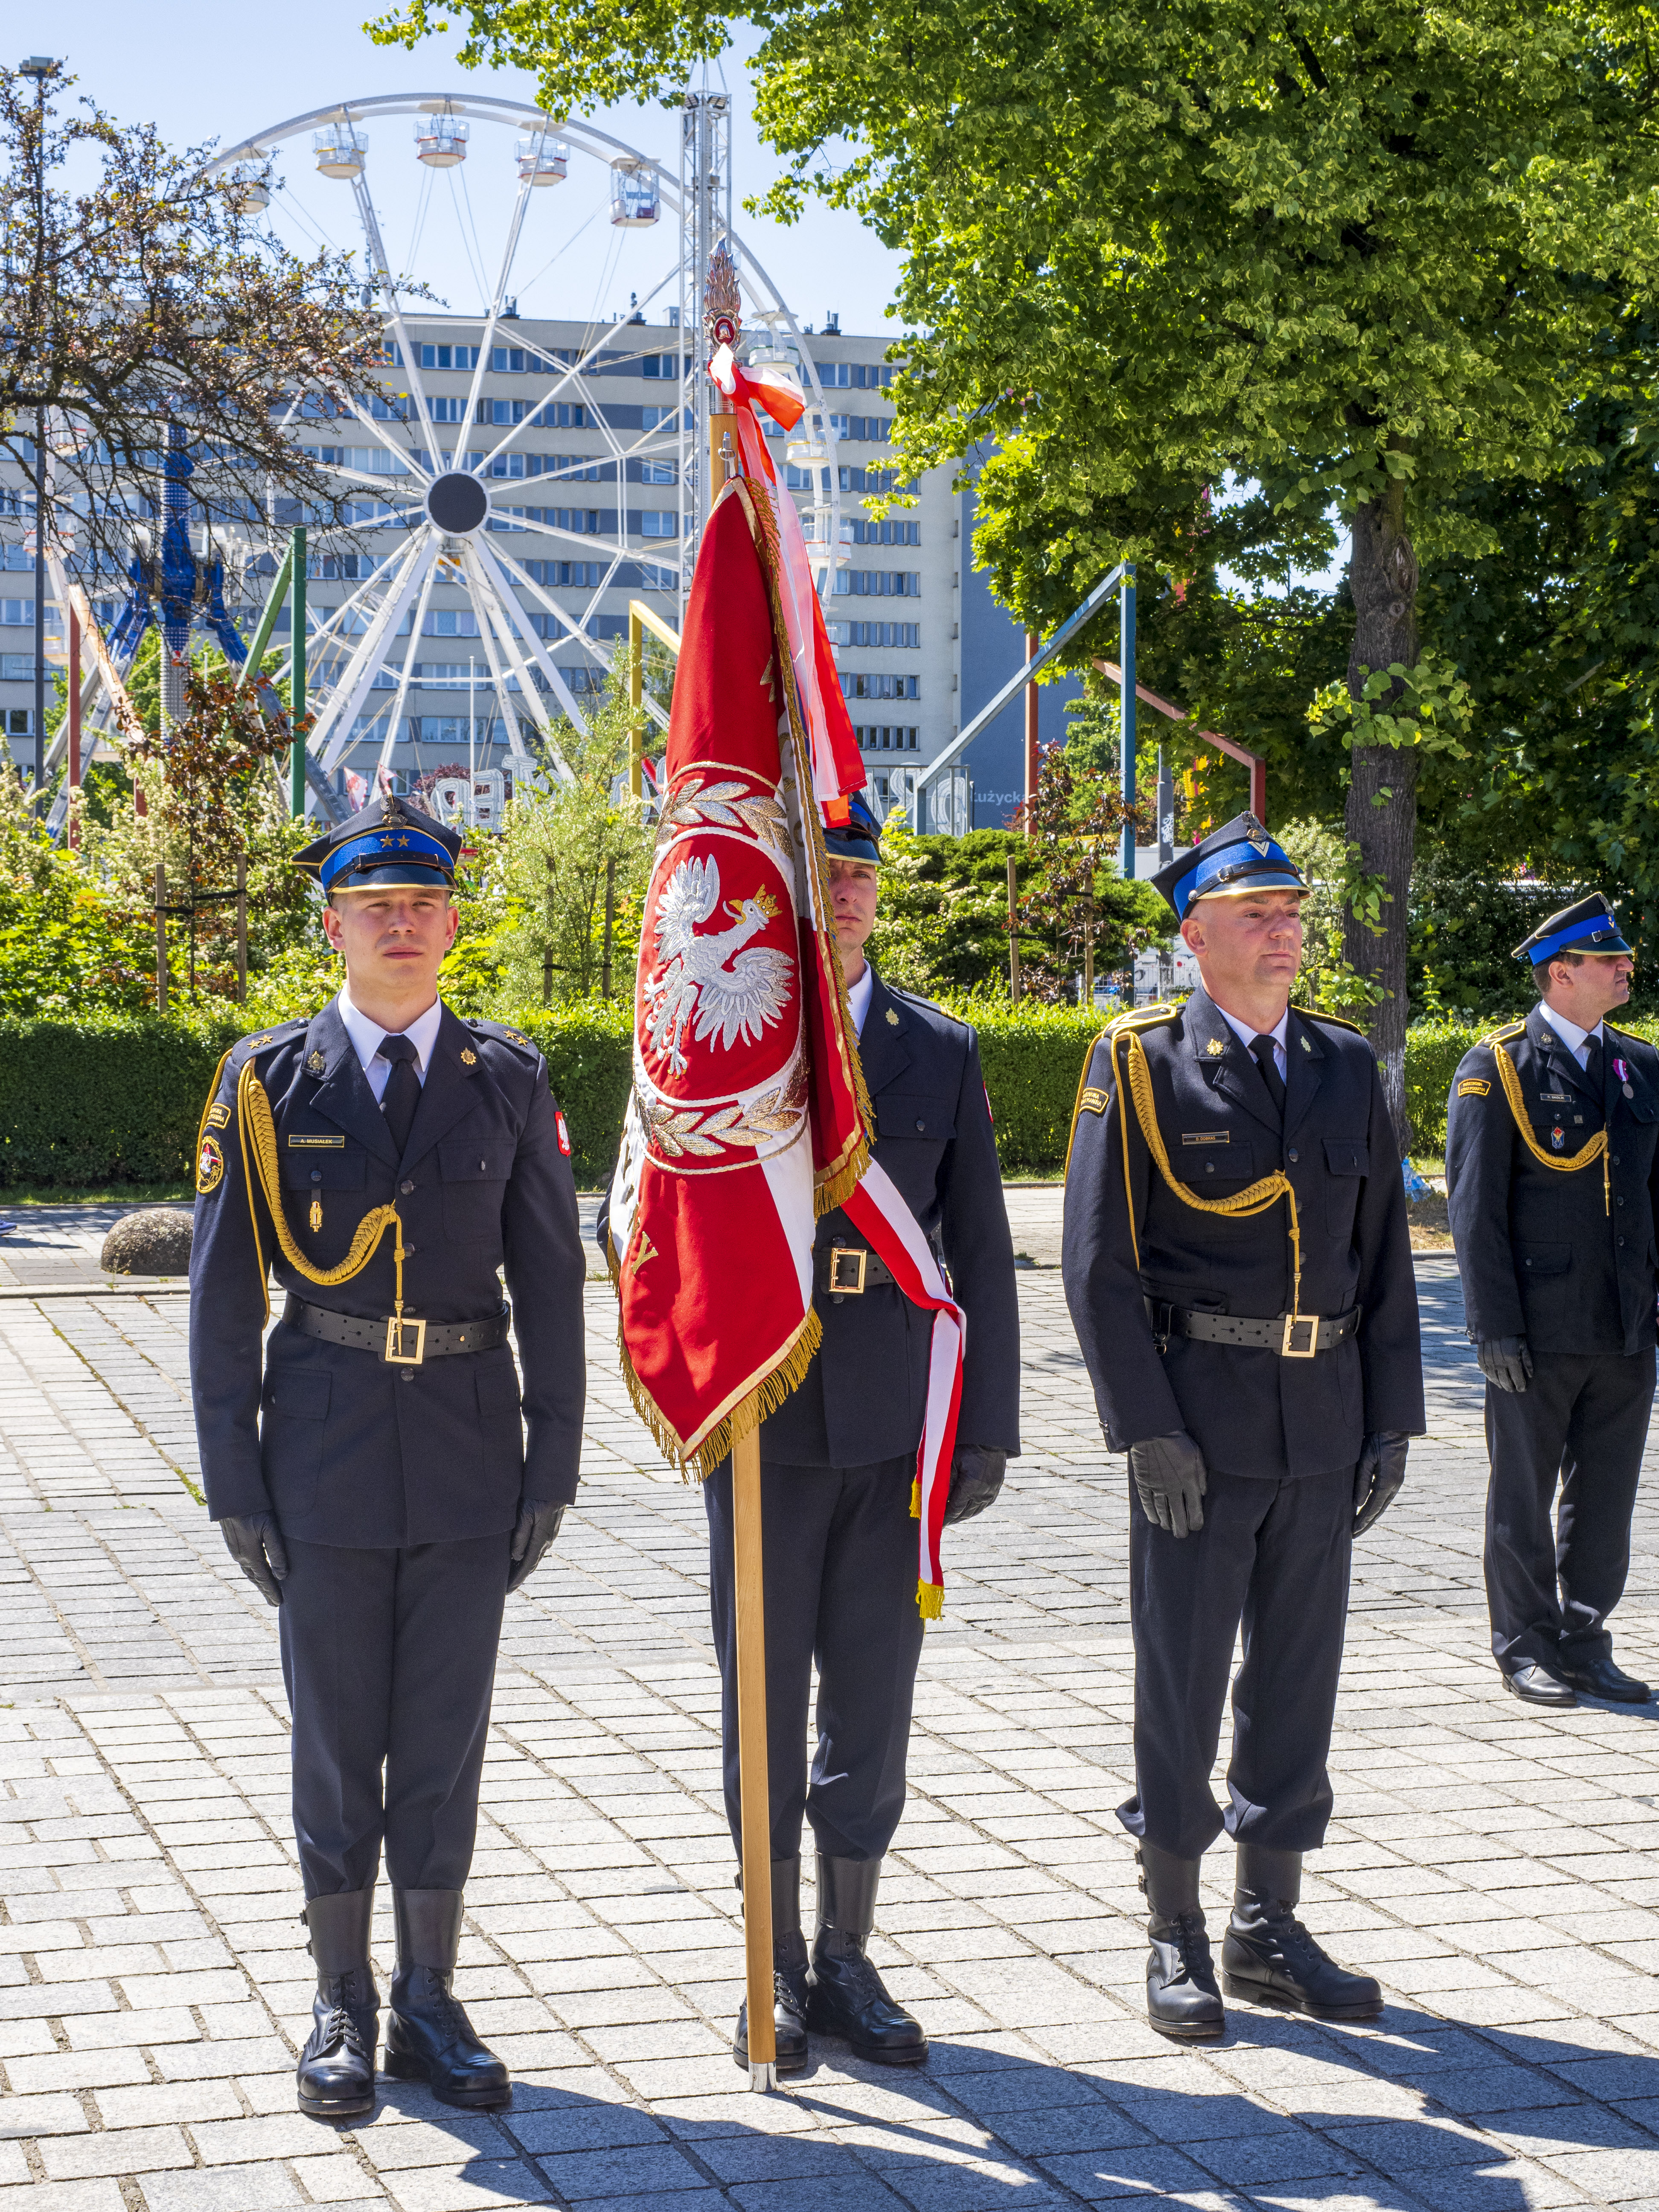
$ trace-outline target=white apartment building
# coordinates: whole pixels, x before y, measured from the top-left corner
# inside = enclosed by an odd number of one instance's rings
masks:
[[[386,551],[386,519],[417,487],[392,448],[403,445],[456,468],[483,469],[491,505],[489,539],[602,646],[626,638],[628,600],[641,597],[672,624],[679,615],[682,495],[667,434],[642,459],[617,453],[673,424],[679,330],[640,319],[611,325],[574,386],[551,396],[569,367],[590,356],[597,332],[578,321],[514,319],[498,324],[471,421],[465,419],[484,328],[480,319],[411,312],[404,321],[429,419],[422,423],[406,365],[392,348],[374,433],[354,417],[302,416],[294,434],[326,464],[362,476],[356,539],[311,532],[308,628],[323,626]],[[974,608],[968,670],[977,702],[1024,655],[1019,635],[977,580],[963,576],[973,493],[955,490],[950,467],[931,471],[914,489],[914,501],[878,520],[868,509],[895,485],[887,339],[842,334],[833,320],[805,337],[830,412],[829,465],[838,472],[844,556],[825,595],[824,611],[851,716],[869,767],[871,800],[884,813],[903,788],[896,770],[925,767],[958,731],[963,719],[963,584]],[[465,588],[441,580],[433,587],[416,638],[410,617],[387,647],[342,769],[368,775],[381,755],[395,695],[404,699],[389,764],[399,787],[472,756],[479,768],[502,763],[507,738],[477,617]],[[27,769],[33,759],[33,562],[21,541],[30,525],[27,486],[0,491],[0,716],[15,758]],[[520,586],[518,596],[574,694],[604,683],[590,655]],[[999,826],[1013,799],[1004,752],[1018,744],[1016,709],[999,738],[985,798],[974,809],[978,826]],[[311,704],[340,665],[350,638],[311,649]],[[770,450],[805,510],[813,504],[809,472],[787,462],[781,433]],[[257,620],[263,583],[256,573],[243,579],[239,622],[246,635]],[[48,607],[48,679],[63,651],[60,610]],[[102,583],[98,611],[107,623],[119,610]],[[300,517],[277,513],[279,530]]]

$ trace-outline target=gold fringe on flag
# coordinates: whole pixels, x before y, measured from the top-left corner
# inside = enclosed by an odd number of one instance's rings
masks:
[[[618,1348],[624,1382],[635,1412],[669,1462],[676,1467],[685,1481],[707,1480],[729,1455],[735,1445],[780,1408],[803,1380],[821,1344],[821,1323],[816,1310],[811,1306],[785,1353],[758,1385],[750,1389],[708,1432],[696,1450],[688,1450],[684,1441],[665,1420],[634,1368],[619,1314]]]
[[[942,1617],[943,1586],[918,1581],[917,1601],[919,1613],[924,1621],[935,1620]]]

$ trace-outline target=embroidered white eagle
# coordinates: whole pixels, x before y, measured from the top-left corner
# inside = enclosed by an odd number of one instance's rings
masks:
[[[740,1036],[758,1042],[766,1026],[779,1020],[785,1008],[794,962],[787,953],[748,943],[778,913],[777,904],[763,889],[750,897],[726,900],[725,909],[737,918],[730,927],[699,935],[696,929],[714,914],[720,890],[718,862],[713,858],[685,860],[672,872],[658,904],[654,926],[659,962],[657,972],[644,985],[651,1042],[659,1052],[666,1050],[672,1072],[682,1074],[687,1065],[681,1048],[689,1024],[696,1042],[714,1036],[728,1050]]]

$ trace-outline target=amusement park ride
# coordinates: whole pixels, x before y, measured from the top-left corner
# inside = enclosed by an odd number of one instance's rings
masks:
[[[787,362],[799,376],[809,407],[787,450],[806,489],[802,519],[824,572],[845,561],[832,431],[817,372],[789,305],[732,227],[731,111],[727,94],[690,90],[681,109],[678,173],[595,128],[498,98],[404,95],[337,103],[260,131],[214,159],[249,214],[281,213],[290,191],[276,166],[283,153],[308,152],[318,176],[348,187],[385,329],[391,406],[356,404],[352,428],[368,444],[333,449],[343,493],[362,493],[363,519],[339,535],[359,552],[351,591],[331,611],[308,613],[306,585],[320,550],[301,528],[204,523],[189,490],[192,467],[184,430],[170,428],[149,525],[135,525],[125,603],[105,638],[60,547],[46,555],[53,588],[86,665],[46,763],[49,778],[70,758],[71,775],[135,718],[124,686],[148,630],[160,632],[163,722],[179,715],[192,636],[203,631],[249,679],[287,684],[296,711],[314,714],[309,742],[295,746],[292,803],[335,820],[350,811],[338,774],[355,752],[359,768],[388,771],[414,678],[414,650],[437,586],[462,595],[512,771],[533,781],[568,775],[553,734],[561,718],[586,728],[574,671],[610,672],[621,641],[603,641],[593,617],[603,592],[641,568],[619,499],[611,537],[574,538],[599,580],[575,611],[556,599],[509,544],[568,553],[574,532],[507,507],[526,488],[505,476],[536,410],[565,402],[602,431],[619,480],[631,461],[668,463],[678,486],[677,544],[649,553],[630,630],[675,637],[709,499],[709,386],[702,339],[703,276],[722,240],[736,264],[747,320],[760,330],[745,358]],[[671,226],[675,246],[635,289],[638,310],[665,304],[663,407],[650,428],[614,431],[591,380],[617,346],[617,325],[594,323],[582,348],[536,362],[547,387],[480,452],[437,452],[438,420],[476,421],[485,371],[518,316],[514,274],[523,246],[550,245],[538,197],[567,183],[574,170],[601,185],[618,248]],[[371,186],[370,131],[401,117],[412,122],[410,157],[430,173],[480,167],[514,192],[464,404],[441,415],[422,377],[424,346],[410,337],[413,276],[392,269]],[[234,599],[265,602],[257,619],[227,607],[227,576]],[[641,695],[641,715],[665,725],[662,706]],[[289,417],[299,428],[307,393],[289,394]],[[55,828],[67,818],[66,790],[52,811]],[[471,791],[452,795],[471,815]]]

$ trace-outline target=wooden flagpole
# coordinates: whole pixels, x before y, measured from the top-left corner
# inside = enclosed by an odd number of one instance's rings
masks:
[[[734,1445],[732,1455],[735,1592],[743,1896],[746,1965],[747,2026],[750,2089],[763,2090],[776,2087],[771,1890],[761,1473],[759,1430],[756,1427]]]

